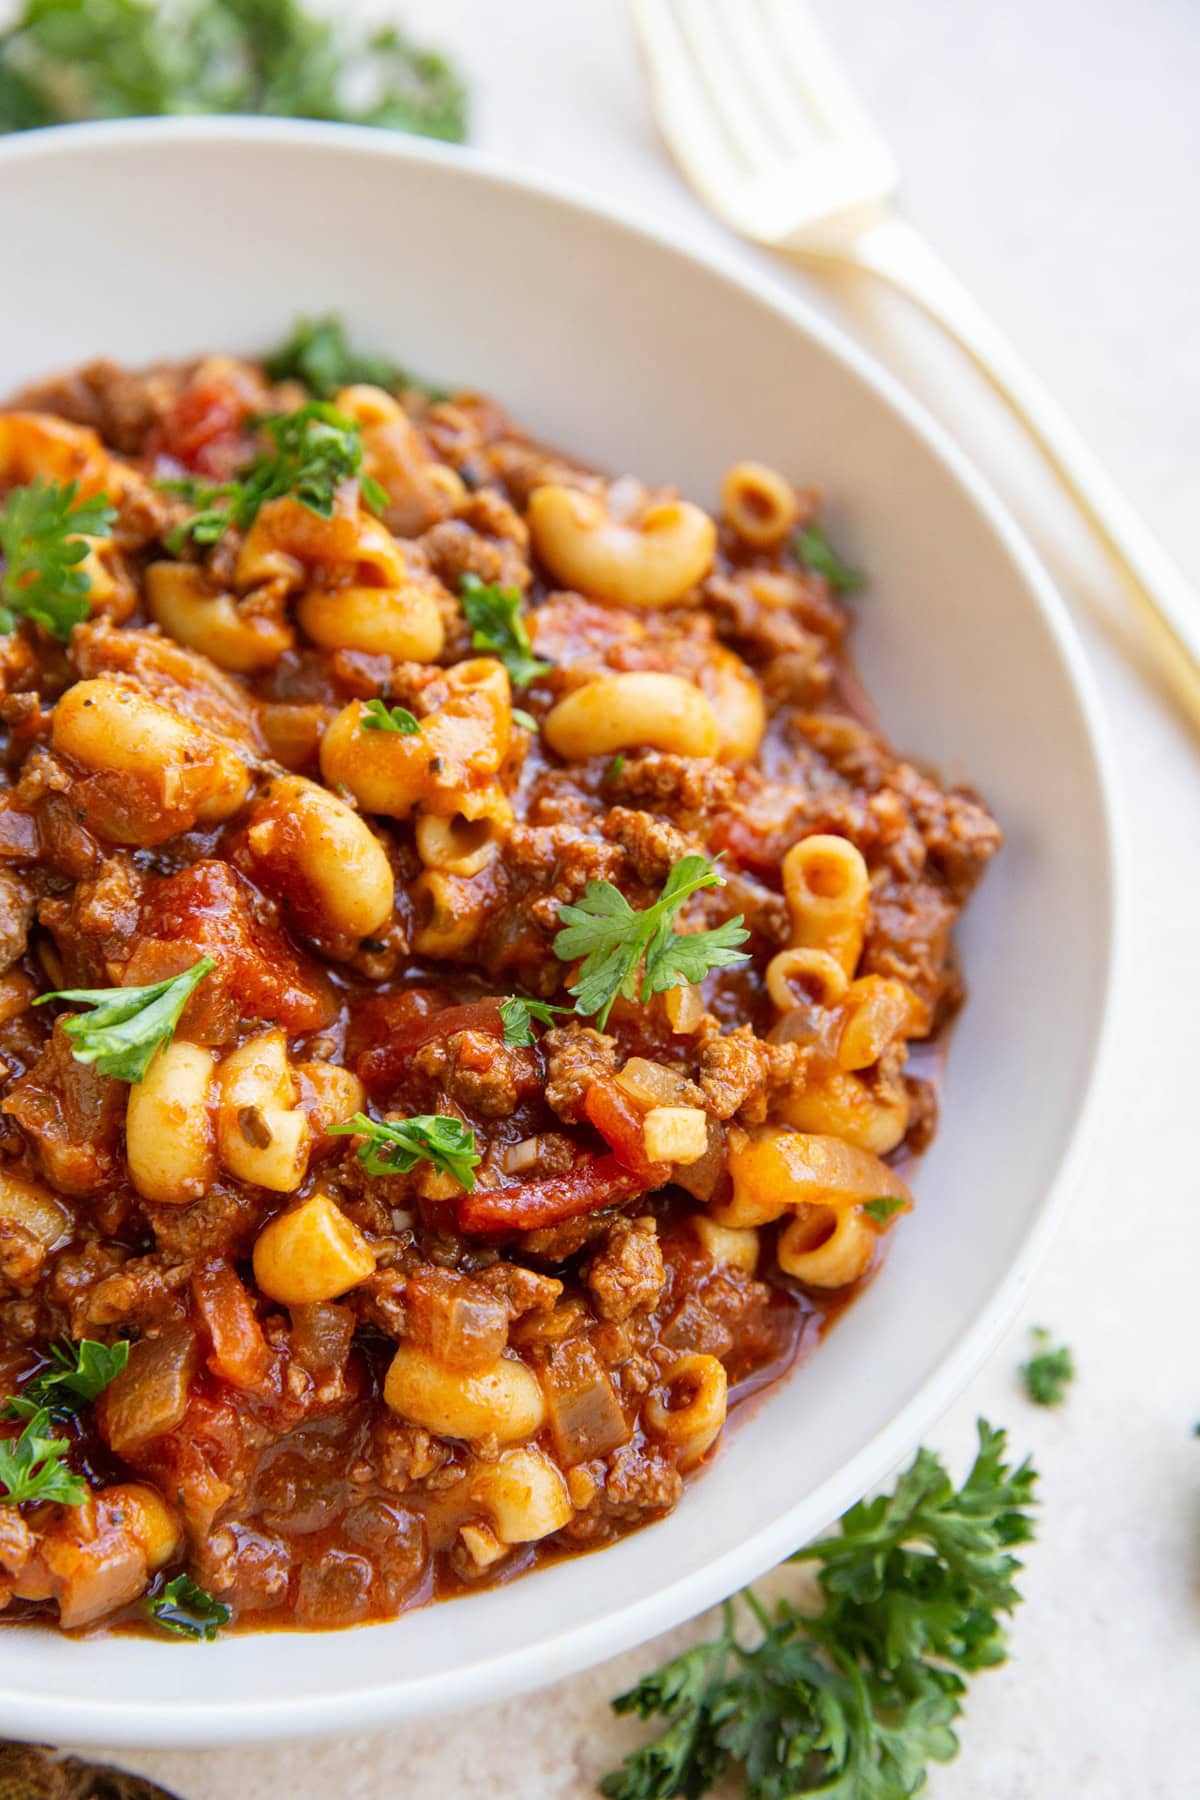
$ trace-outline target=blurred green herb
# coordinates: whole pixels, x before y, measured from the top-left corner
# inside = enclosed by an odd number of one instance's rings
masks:
[[[865,583],[865,576],[844,563],[833,548],[820,525],[814,522],[799,532],[793,541],[795,551],[806,571],[823,577],[834,591],[840,594],[848,594],[861,588]]]
[[[1020,1365],[1019,1372],[1029,1398],[1038,1405],[1052,1407],[1061,1405],[1076,1374],[1072,1353],[1066,1345],[1052,1347],[1051,1333],[1042,1327],[1033,1327],[1032,1334],[1034,1353],[1030,1359]]]
[[[447,398],[447,390],[422,381],[386,357],[362,352],[349,343],[341,320],[332,313],[311,320],[300,317],[287,341],[263,359],[266,372],[272,381],[299,380],[317,400],[330,400],[343,388],[361,383],[376,386],[394,393],[411,387],[421,390],[432,398]]]
[[[93,1009],[88,1012],[63,1019],[63,1030],[71,1040],[72,1055],[77,1062],[95,1067],[98,1073],[136,1084],[144,1077],[158,1047],[170,1040],[187,1002],[203,978],[217,965],[206,955],[178,976],[143,987],[51,991],[34,1000],[34,1006],[56,1000]]]
[[[467,135],[467,94],[459,75],[443,56],[418,46],[397,28],[366,29],[340,17],[319,17],[292,0],[37,0],[27,0],[0,36],[0,131],[18,131],[75,120],[178,114],[259,114],[350,122],[459,142]]]

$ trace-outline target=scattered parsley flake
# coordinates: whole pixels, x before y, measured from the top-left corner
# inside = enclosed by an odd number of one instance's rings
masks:
[[[213,959],[204,955],[188,970],[175,977],[149,986],[49,992],[34,1000],[34,1006],[56,1000],[93,1008],[89,1013],[64,1019],[62,1027],[72,1042],[72,1054],[77,1062],[96,1067],[97,1072],[132,1083],[142,1080],[157,1049],[171,1039],[187,1001],[206,975],[217,966]]]
[[[184,1573],[166,1583],[159,1592],[148,1595],[142,1602],[144,1614],[163,1630],[173,1635],[193,1641],[214,1641],[220,1629],[232,1619],[232,1610]]]
[[[333,1134],[362,1135],[365,1140],[356,1153],[369,1175],[380,1176],[409,1172],[419,1160],[427,1160],[436,1168],[450,1175],[470,1192],[475,1186],[475,1169],[481,1159],[473,1131],[456,1118],[439,1115],[420,1115],[397,1121],[375,1121],[360,1112],[354,1118],[330,1128]]]
[[[181,497],[198,510],[168,532],[164,542],[175,555],[189,538],[204,546],[217,542],[229,524],[247,531],[266,503],[290,495],[321,518],[332,518],[337,491],[344,482],[358,478],[364,502],[378,512],[386,506],[387,494],[375,480],[362,475],[363,447],[360,424],[324,401],[312,400],[294,411],[258,420],[271,445],[259,453],[233,481],[213,485],[193,477],[159,481],[158,486]]]
[[[19,1436],[0,1441],[0,1504],[18,1505],[44,1503],[80,1505],[87,1496],[87,1483],[64,1465],[70,1446],[67,1440],[50,1435],[51,1415],[46,1408],[37,1408],[27,1415],[27,1422]]]
[[[861,1209],[863,1213],[877,1223],[884,1224],[895,1214],[905,1209],[907,1202],[901,1198],[888,1196],[876,1198],[864,1202]]]
[[[434,398],[447,398],[447,391],[424,383],[386,357],[360,351],[349,343],[342,321],[332,312],[311,320],[301,316],[287,341],[264,359],[264,369],[271,381],[298,380],[319,400],[330,400],[344,387],[365,383],[395,393],[414,388]]]
[[[664,1719],[663,1731],[600,1781],[607,1800],[698,1800],[733,1766],[743,1771],[745,1800],[799,1800],[809,1794],[831,1800],[908,1800],[925,1788],[928,1764],[953,1759],[967,1676],[1005,1661],[1006,1641],[1001,1621],[1021,1600],[1013,1581],[1021,1566],[1010,1550],[1032,1537],[1033,1468],[1005,1464],[1005,1434],[978,1421],[979,1452],[966,1479],[957,1490],[938,1457],[923,1449],[890,1494],[862,1502],[843,1516],[839,1533],[811,1545],[792,1559],[817,1563],[822,1609],[811,1616],[784,1600],[769,1610],[750,1589],[726,1605],[721,1633],[664,1664],[613,1703],[617,1712]]]
[[[1036,1326],[1031,1332],[1035,1352],[1028,1361],[1020,1365],[1019,1372],[1029,1398],[1036,1404],[1047,1407],[1054,1407],[1062,1404],[1076,1372],[1072,1353],[1067,1346],[1051,1347],[1052,1340],[1050,1331]]]
[[[503,1025],[503,1042],[512,1047],[529,1047],[536,1041],[531,1025],[535,1020],[547,1027],[551,1026],[555,1015],[570,1013],[573,1009],[522,996],[511,996],[501,1001],[499,1009]]]
[[[78,501],[78,482],[64,484],[37,478],[27,485],[12,488],[0,512],[0,632],[11,632],[19,615],[30,618],[60,640],[68,640],[75,625],[89,617],[90,578],[81,566],[90,550],[89,538],[107,536],[117,515],[104,494]]]
[[[521,708],[513,708],[511,716],[514,723],[520,727],[535,734],[539,731],[538,721],[528,712]]]
[[[848,594],[861,588],[865,583],[865,576],[845,565],[834,550],[820,525],[814,522],[799,532],[794,540],[794,549],[805,569],[809,572],[823,577],[835,593]]]
[[[360,729],[396,733],[408,736],[417,735],[420,730],[419,722],[412,712],[401,706],[388,706],[381,698],[372,698],[366,702],[359,721]]]
[[[129,1354],[129,1342],[119,1341],[110,1346],[86,1338],[76,1343],[68,1341],[50,1348],[51,1365],[27,1380],[19,1395],[10,1399],[0,1414],[0,1418],[30,1418],[41,1409],[57,1419],[70,1416],[92,1402],[126,1366]]]
[[[601,777],[602,785],[608,785],[614,783],[618,780],[628,761],[626,752],[621,751],[614,756]]]
[[[683,858],[671,868],[659,899],[643,911],[634,911],[618,888],[606,881],[589,880],[580,903],[559,905],[560,928],[554,940],[554,953],[561,961],[583,960],[575,982],[568,991],[577,997],[575,1011],[582,1016],[595,1015],[600,1029],[604,1028],[617,995],[646,1004],[653,994],[700,982],[708,971],[748,960],[737,947],[749,939],[740,914],[711,930],[692,934],[676,934],[672,926],[683,904],[694,892],[723,885],[720,875],[707,857],[696,854]]]
[[[528,631],[521,616],[522,596],[517,588],[484,583],[469,572],[460,579],[460,597],[465,617],[473,632],[473,647],[498,657],[504,664],[514,685],[524,687],[550,670],[552,664],[534,657]]]

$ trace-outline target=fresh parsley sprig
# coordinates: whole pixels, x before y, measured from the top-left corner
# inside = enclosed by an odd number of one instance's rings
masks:
[[[248,530],[266,503],[290,495],[323,519],[332,517],[337,489],[348,479],[358,478],[365,503],[380,512],[388,499],[379,483],[361,473],[364,453],[360,424],[324,401],[311,401],[292,412],[258,420],[271,445],[259,453],[235,480],[213,485],[191,477],[161,480],[158,486],[179,496],[196,508],[192,515],[170,530],[165,539],[168,549],[177,554],[189,537],[201,546],[217,542],[229,525]]]
[[[41,995],[33,1004],[39,1005],[56,1000],[90,1007],[91,1012],[66,1019],[62,1027],[71,1040],[74,1060],[95,1067],[98,1072],[132,1083],[142,1080],[158,1047],[171,1039],[189,997],[217,963],[206,955],[180,975],[151,985],[90,990],[62,990]]]
[[[150,1620],[169,1634],[193,1641],[214,1641],[220,1629],[231,1621],[233,1611],[184,1573],[169,1581],[156,1593],[151,1593],[142,1602],[143,1611]]]
[[[522,595],[516,588],[485,583],[470,573],[461,576],[460,597],[466,619],[473,632],[473,647],[498,657],[504,664],[515,687],[524,687],[551,669],[551,664],[533,655],[531,641],[521,613]]]
[[[454,68],[441,56],[417,46],[396,28],[368,29],[335,13],[326,19],[292,0],[27,0],[0,35],[0,133],[83,119],[190,113],[260,114],[344,121],[461,142],[466,132],[466,91]]]
[[[865,583],[865,576],[844,563],[833,548],[820,525],[813,522],[800,531],[793,541],[795,552],[807,572],[822,576],[835,593],[848,594],[861,588]]]
[[[547,1027],[551,1026],[555,1015],[570,1013],[573,1009],[522,996],[510,996],[501,1001],[499,1010],[503,1026],[503,1042],[510,1047],[529,1047],[536,1041],[532,1026],[534,1020]]]
[[[420,729],[419,721],[412,712],[401,706],[388,706],[382,699],[375,697],[366,701],[359,723],[361,729],[367,731],[379,731],[409,736],[418,734]]]
[[[12,489],[0,511],[0,556],[4,560],[0,581],[0,632],[12,631],[17,615],[30,618],[66,642],[75,626],[88,617],[89,576],[80,566],[89,554],[88,538],[107,536],[117,515],[103,494],[78,501],[78,482],[59,483],[38,478],[29,484]]]
[[[438,1115],[419,1115],[397,1121],[376,1121],[359,1112],[353,1119],[331,1127],[331,1133],[361,1135],[365,1140],[356,1153],[369,1175],[382,1176],[408,1172],[422,1159],[455,1178],[468,1192],[475,1187],[475,1170],[481,1159],[473,1131],[456,1118]]]
[[[1021,1566],[1010,1550],[1030,1538],[1035,1473],[1027,1462],[1015,1469],[1005,1462],[1005,1434],[980,1420],[978,1452],[967,1478],[957,1489],[936,1455],[923,1449],[890,1494],[859,1504],[843,1517],[838,1534],[809,1545],[792,1559],[817,1563],[821,1609],[807,1616],[785,1600],[770,1611],[751,1590],[726,1605],[721,1633],[666,1663],[613,1702],[617,1711],[664,1718],[666,1728],[599,1783],[608,1800],[699,1800],[732,1764],[742,1768],[746,1800],[799,1800],[810,1793],[828,1800],[907,1800],[924,1788],[928,1763],[953,1759],[959,1747],[954,1730],[968,1676],[1006,1659],[1002,1618],[1020,1602],[1014,1579]],[[747,1623],[755,1628],[755,1642],[741,1642]]]
[[[1072,1352],[1066,1345],[1052,1347],[1052,1334],[1043,1327],[1033,1327],[1032,1332],[1034,1353],[1029,1360],[1020,1365],[1019,1372],[1029,1398],[1036,1404],[1048,1407],[1061,1406],[1076,1373]]]
[[[0,1440],[0,1504],[18,1505],[50,1502],[78,1506],[87,1497],[87,1483],[64,1465],[70,1447],[67,1440],[50,1435],[51,1415],[46,1408],[37,1408],[29,1414],[24,1428],[18,1437]]]
[[[446,390],[426,384],[386,357],[362,352],[349,343],[342,322],[335,314],[325,314],[315,319],[299,318],[286,342],[264,358],[264,369],[272,381],[299,380],[317,400],[330,400],[344,387],[366,383],[394,393],[414,387],[434,398],[446,398]]]
[[[27,1381],[19,1394],[9,1399],[0,1413],[0,1418],[30,1419],[43,1410],[54,1418],[69,1417],[93,1401],[126,1366],[129,1354],[129,1342],[119,1341],[109,1346],[94,1340],[84,1339],[77,1343],[67,1342],[50,1348],[51,1364]]]
[[[617,994],[646,1003],[653,994],[700,982],[709,970],[748,960],[737,947],[749,939],[740,914],[711,930],[692,934],[676,934],[673,924],[686,900],[695,892],[723,885],[721,876],[706,857],[695,853],[681,859],[671,868],[659,899],[642,911],[634,911],[618,888],[606,881],[589,880],[580,903],[560,905],[558,915],[562,927],[554,938],[554,953],[562,962],[583,959],[576,981],[567,991],[576,996],[576,1013],[595,1017],[603,1030]]]

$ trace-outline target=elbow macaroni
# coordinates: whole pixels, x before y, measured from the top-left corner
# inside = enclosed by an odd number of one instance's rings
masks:
[[[870,884],[864,856],[849,839],[831,834],[816,834],[798,841],[787,853],[782,864],[783,889],[791,921],[793,946],[825,950],[840,963],[847,977],[853,977],[869,918]]]
[[[716,529],[707,514],[687,501],[663,501],[650,506],[636,525],[614,520],[601,501],[580,491],[552,484],[536,488],[529,500],[528,521],[534,547],[554,577],[579,592],[601,600],[642,607],[668,606],[680,602],[711,570],[716,548]]]

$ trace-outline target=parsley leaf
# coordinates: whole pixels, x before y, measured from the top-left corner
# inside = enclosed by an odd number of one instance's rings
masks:
[[[524,729],[536,734],[539,730],[538,721],[528,712],[521,708],[513,708],[511,714],[513,723]]]
[[[1036,1327],[1032,1331],[1035,1353],[1028,1361],[1020,1365],[1019,1371],[1028,1396],[1037,1405],[1052,1407],[1062,1404],[1076,1372],[1071,1350],[1066,1346],[1051,1348],[1051,1333],[1044,1328]]]
[[[794,541],[794,549],[806,571],[823,577],[834,592],[841,594],[851,593],[861,588],[865,582],[864,575],[848,567],[837,555],[820,525],[814,522],[798,533]]]
[[[469,1192],[475,1186],[475,1169],[481,1159],[473,1131],[456,1118],[437,1115],[420,1115],[397,1121],[374,1121],[360,1112],[352,1119],[329,1128],[333,1134],[362,1135],[366,1140],[356,1153],[369,1175],[382,1176],[408,1172],[422,1159],[457,1180]]]
[[[51,1365],[28,1380],[19,1394],[9,1400],[0,1414],[3,1418],[31,1418],[41,1409],[58,1418],[72,1415],[94,1400],[125,1367],[129,1357],[129,1343],[121,1340],[109,1347],[95,1340],[83,1339],[77,1344],[69,1342],[51,1348]]]
[[[417,46],[396,28],[372,29],[335,14],[328,18],[310,13],[296,0],[28,0],[0,36],[0,132],[81,119],[188,113],[258,114],[336,120],[459,141],[466,135],[466,91],[454,68],[441,56]]]
[[[602,786],[617,782],[628,760],[626,752],[621,751],[614,756],[601,777]]]
[[[364,501],[378,512],[386,503],[386,494],[375,480],[361,475],[363,448],[360,425],[325,402],[313,400],[293,412],[259,420],[272,445],[258,454],[234,481],[214,485],[190,477],[159,481],[160,488],[180,495],[199,510],[168,533],[164,542],[176,554],[188,538],[203,546],[216,542],[231,523],[244,531],[251,526],[264,504],[290,495],[320,517],[332,517],[337,489],[346,481],[358,477]]]
[[[562,962],[584,958],[575,983],[567,990],[576,996],[576,1012],[582,1016],[595,1015],[602,1030],[617,994],[646,1003],[653,994],[700,981],[709,970],[748,960],[737,947],[750,936],[739,915],[708,932],[675,934],[674,922],[685,901],[696,891],[724,885],[712,863],[700,854],[686,856],[672,867],[659,899],[643,911],[635,911],[617,888],[607,881],[590,880],[579,904],[560,904],[558,916],[562,926],[554,939],[554,953]]]
[[[549,671],[553,665],[533,656],[530,638],[520,613],[522,598],[519,589],[484,583],[470,573],[461,576],[460,597],[466,619],[473,632],[473,647],[496,656],[503,662],[515,687],[523,687]]]
[[[861,1209],[863,1213],[877,1223],[884,1224],[895,1214],[905,1209],[907,1202],[900,1197],[880,1197],[863,1202]]]
[[[187,1001],[203,979],[217,964],[205,955],[188,970],[175,977],[149,986],[90,990],[66,990],[46,993],[33,1002],[37,1006],[56,999],[93,1008],[91,1012],[64,1020],[64,1030],[73,1041],[72,1051],[75,1061],[95,1066],[98,1072],[132,1083],[142,1080],[158,1047],[171,1039]]]
[[[844,1515],[839,1532],[808,1547],[792,1559],[817,1563],[821,1610],[805,1615],[785,1599],[770,1611],[750,1589],[726,1606],[721,1634],[663,1665],[613,1702],[616,1711],[663,1717],[666,1728],[599,1783],[608,1800],[698,1800],[732,1763],[742,1767],[746,1800],[800,1800],[809,1793],[830,1800],[908,1800],[924,1788],[928,1763],[951,1760],[959,1750],[955,1731],[968,1675],[1005,1661],[1005,1635],[1000,1621],[1021,1599],[1013,1581],[1021,1566],[1009,1550],[1030,1538],[1035,1474],[1027,1462],[1015,1470],[1004,1461],[1005,1434],[980,1421],[978,1454],[966,1479],[957,1489],[937,1457],[923,1449],[890,1494],[859,1504]],[[741,1639],[746,1626],[755,1631],[749,1647]]]
[[[220,1629],[232,1619],[232,1610],[185,1574],[173,1578],[156,1594],[148,1595],[143,1602],[143,1610],[147,1617],[170,1634],[195,1641],[214,1641]]]
[[[0,632],[12,631],[17,614],[29,617],[61,640],[69,640],[73,627],[88,617],[89,577],[80,566],[91,550],[86,538],[107,536],[117,515],[103,494],[79,502],[77,481],[62,484],[37,478],[30,484],[13,488],[0,511],[0,552],[4,564],[0,580]]]
[[[0,1504],[25,1504],[51,1502],[79,1506],[87,1495],[87,1483],[63,1464],[70,1447],[67,1440],[48,1435],[51,1418],[48,1410],[41,1408],[30,1413],[24,1429],[18,1437],[0,1441]]]
[[[446,398],[446,391],[422,382],[386,357],[361,352],[348,342],[342,321],[332,313],[310,320],[301,316],[286,343],[264,358],[264,368],[271,381],[293,379],[302,382],[316,399],[329,400],[343,387],[364,383],[396,393],[407,388],[418,388],[434,398]]]
[[[419,721],[409,710],[401,706],[388,707],[381,698],[372,698],[366,702],[359,723],[362,730],[378,731],[408,735],[417,735],[420,729]]]
[[[554,1014],[569,1014],[573,1009],[522,996],[510,996],[502,1001],[499,1009],[503,1025],[503,1042],[512,1047],[530,1047],[535,1041],[532,1025],[534,1019],[546,1026],[552,1025]]]

